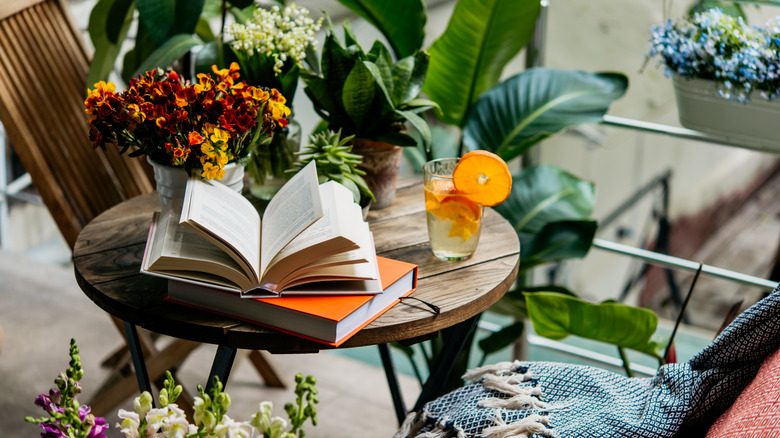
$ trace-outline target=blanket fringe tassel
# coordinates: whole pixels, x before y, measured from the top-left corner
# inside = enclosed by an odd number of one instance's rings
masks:
[[[494,420],[496,424],[482,430],[482,438],[529,438],[534,435],[548,437],[553,437],[554,432],[546,427],[548,423],[547,417],[536,414],[532,414],[527,417],[519,421],[509,424],[505,423],[499,416]]]

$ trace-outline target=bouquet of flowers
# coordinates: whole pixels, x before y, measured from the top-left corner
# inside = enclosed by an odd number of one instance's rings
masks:
[[[776,17],[764,27],[750,26],[741,18],[726,15],[719,7],[702,12],[697,12],[690,18],[677,22],[669,20],[663,25],[653,26],[648,58],[656,56],[661,58],[668,76],[675,74],[685,77],[712,80],[716,82],[720,97],[747,103],[753,91],[758,90],[761,96],[769,101],[777,98],[780,93],[780,20]]]
[[[151,393],[145,392],[134,400],[133,411],[119,410],[118,415],[123,421],[117,425],[127,438],[217,438],[251,438],[259,436],[266,438],[304,438],[303,426],[309,418],[315,427],[317,423],[316,411],[317,397],[316,380],[310,376],[296,375],[295,404],[287,403],[284,407],[290,422],[280,417],[271,417],[273,406],[269,401],[260,403],[258,410],[248,422],[235,421],[226,414],[231,401],[218,378],[214,377],[213,386],[208,395],[201,386],[197,386],[201,396],[194,398],[193,424],[189,422],[181,408],[175,403],[182,391],[182,386],[176,385],[170,372],[166,372],[166,381],[158,396],[159,407],[155,408]],[[81,392],[80,380],[83,372],[76,342],[72,339],[70,345],[70,367],[55,380],[56,387],[36,398],[35,404],[45,410],[50,416],[40,418],[26,417],[26,421],[37,424],[43,429],[42,438],[106,438],[105,431],[109,428],[104,419],[93,415],[89,406],[79,404],[76,399]]]
[[[132,148],[131,156],[143,155],[160,164],[184,168],[190,174],[197,168],[202,177],[208,179],[222,179],[226,163],[245,159],[253,145],[268,141],[276,128],[286,126],[290,111],[286,105],[286,99],[278,90],[251,86],[239,80],[239,65],[233,62],[228,70],[211,66],[214,76],[198,73],[196,83],[185,82],[175,71],[152,70],[132,80],[128,89],[120,93],[116,92],[114,84],[101,81],[90,91],[85,101],[91,140],[96,147],[104,148],[107,143],[118,144],[123,153]]]

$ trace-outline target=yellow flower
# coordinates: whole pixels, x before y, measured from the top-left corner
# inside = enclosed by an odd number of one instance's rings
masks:
[[[230,139],[230,134],[225,130],[215,127],[212,134],[209,137],[210,141],[215,144],[223,143],[227,143]]]
[[[203,171],[201,177],[211,180],[215,179],[219,180],[223,177],[225,172],[223,168],[216,166],[210,162],[205,162],[203,165]]]
[[[219,149],[215,147],[212,143],[205,142],[201,144],[201,151],[204,155],[203,160],[207,159],[211,160],[216,159],[219,153]]]

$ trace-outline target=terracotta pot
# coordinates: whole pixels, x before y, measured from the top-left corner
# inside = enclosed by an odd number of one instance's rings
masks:
[[[352,141],[353,148],[351,152],[363,155],[363,161],[358,168],[366,172],[364,178],[376,198],[376,202],[371,205],[371,209],[381,209],[390,206],[394,200],[396,188],[396,181],[399,170],[402,153],[402,148],[385,142],[357,138]]]

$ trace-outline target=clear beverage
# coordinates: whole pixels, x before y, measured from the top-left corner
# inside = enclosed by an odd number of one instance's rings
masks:
[[[458,191],[455,187],[452,177],[452,171],[457,163],[457,157],[430,161],[423,166],[426,211],[429,240],[434,255],[443,260],[463,260],[469,258],[475,251],[477,247],[481,230],[482,206],[469,199],[467,194]]]

